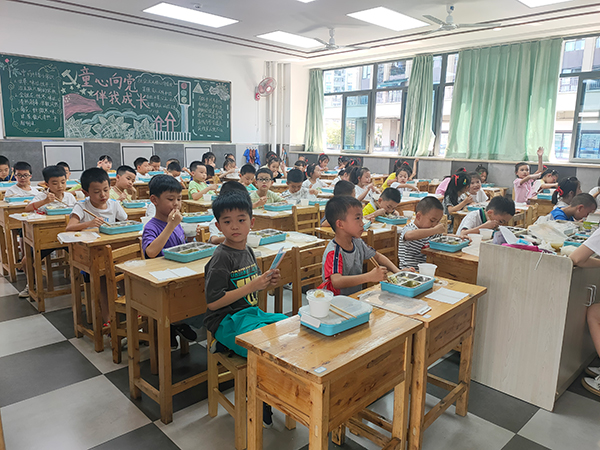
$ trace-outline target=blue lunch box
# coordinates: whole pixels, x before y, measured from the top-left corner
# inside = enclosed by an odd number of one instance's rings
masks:
[[[409,195],[409,197],[418,198],[423,198],[429,195],[428,193],[424,192],[410,192]]]
[[[67,215],[71,213],[73,209],[74,208],[70,208],[66,207],[64,208],[46,209],[46,214],[49,215]]]
[[[463,240],[463,239],[446,236],[442,236],[429,241],[430,248],[436,250],[444,251],[452,253],[456,252],[468,246],[470,242],[469,240]]]
[[[302,306],[298,312],[302,325],[326,336],[332,336],[366,323],[369,321],[372,308],[370,304],[356,300],[346,296],[334,296],[331,301],[332,304],[355,316],[345,319],[331,312],[325,318],[313,318],[310,314],[310,306]],[[319,326],[314,326],[315,320]]]
[[[197,242],[193,242],[173,247],[163,250],[163,253],[166,259],[173,260],[178,262],[185,263],[193,261],[212,256],[217,246],[212,244]]]
[[[99,231],[102,233],[111,235],[127,233],[136,231],[140,231],[143,229],[143,225],[141,222],[137,222],[128,220],[128,221],[117,222],[110,224],[103,225],[99,227]]]
[[[432,288],[434,284],[435,278],[415,273],[402,271],[388,277],[388,281],[382,281],[380,284],[382,290],[392,293],[412,298]],[[391,278],[395,278],[397,283],[392,282]]]
[[[552,198],[552,194],[539,193],[537,196],[538,200],[551,200]]]
[[[187,223],[194,223],[209,222],[213,220],[214,219],[214,215],[213,214],[201,213],[183,213],[183,217],[182,222]]]
[[[274,203],[270,204],[265,204],[263,208],[267,211],[291,211],[293,206],[292,204],[286,203],[285,204],[279,203]]]
[[[146,207],[146,202],[142,201],[134,201],[130,202],[126,201],[123,201],[122,204],[124,208],[133,209],[137,209]]]
[[[282,242],[286,240],[287,233],[279,230],[271,229],[265,229],[263,230],[253,231],[249,234],[261,236],[261,239],[259,245],[264,245],[278,242]]]
[[[9,197],[4,199],[5,201],[9,203],[18,202],[23,202],[27,200],[31,201],[32,199],[33,201],[34,196],[23,196],[19,197]]]
[[[315,200],[311,200],[309,201],[309,205],[313,206],[318,204],[323,206],[327,204],[328,200],[329,199],[319,199]]]
[[[333,194],[334,190],[334,188],[322,188],[322,193],[326,193]]]
[[[376,216],[376,221],[388,224],[395,225],[402,225],[407,223],[408,219],[408,218],[400,216],[397,216],[397,218],[391,218],[384,216]]]
[[[467,208],[468,211],[474,211],[478,210],[483,209],[486,207],[484,206],[476,206],[468,205]]]
[[[16,182],[0,182],[0,187],[10,187],[16,185]]]

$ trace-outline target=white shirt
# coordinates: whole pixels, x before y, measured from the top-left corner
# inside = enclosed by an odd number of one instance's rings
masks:
[[[359,198],[366,190],[365,188],[361,188],[360,186],[356,185],[355,188],[355,198]],[[361,200],[365,202],[369,202],[374,199],[372,198],[373,191],[369,191],[366,195],[366,196]]]
[[[127,215],[119,202],[115,200],[109,199],[106,204],[107,208],[105,209],[100,209],[93,206],[89,198],[86,198],[83,203],[78,203],[75,205],[71,214],[77,216],[80,220],[80,222],[87,222],[92,220],[95,218],[83,210],[85,209],[96,215],[104,218],[109,223],[113,223],[119,221],[123,221],[127,220]]]
[[[595,187],[589,191],[589,194],[592,195],[596,194],[599,190],[600,192],[600,187]],[[595,198],[597,205],[597,207],[600,208],[600,195],[599,195]]]
[[[21,188],[17,185],[13,185],[7,189],[4,196],[5,198],[10,197],[20,197],[35,196],[40,192],[37,187],[31,186],[29,191],[25,190]]]
[[[151,176],[147,174],[143,175],[141,173],[137,172],[136,172],[136,182],[148,182],[144,180]]]
[[[147,206],[146,210],[145,217],[154,217],[156,213],[156,208],[154,204],[150,202]]]
[[[476,195],[472,196],[474,200],[474,203],[484,203],[488,201],[488,198],[483,189],[480,189],[477,193]],[[459,202],[461,202],[465,199],[467,194],[464,194],[459,197]]]
[[[310,194],[309,189],[303,186],[300,190],[294,193],[290,193],[289,189],[282,193],[281,195],[286,201],[290,202],[292,201],[297,202],[304,199],[316,200],[316,195]]]
[[[457,230],[457,234],[460,234],[462,230],[470,230],[474,228],[478,227],[483,224],[481,210],[475,210],[477,211],[472,211],[467,214],[463,219],[460,224]]]
[[[65,192],[63,195],[62,203],[57,201],[52,202],[42,206],[37,210],[45,212],[48,207],[57,208],[74,207],[77,202],[76,198],[70,192]],[[47,196],[46,192],[39,192],[31,202],[34,203],[41,201],[46,200]]]
[[[210,238],[215,237],[222,237],[223,235],[217,227],[216,224],[216,218],[214,218],[210,221],[209,226]]]
[[[583,244],[595,253],[600,255],[600,229],[597,229]]]
[[[316,189],[314,190],[320,189],[322,190],[325,186],[323,182],[319,179],[318,178],[314,184],[309,180],[311,179],[308,179],[303,182],[302,186],[305,187],[309,189]]]

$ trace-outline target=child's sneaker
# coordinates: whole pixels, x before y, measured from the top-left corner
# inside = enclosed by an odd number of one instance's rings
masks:
[[[182,324],[178,324],[174,325],[176,331],[187,340],[190,341],[196,341],[197,337],[197,336],[196,332],[187,324],[183,323]]]
[[[263,402],[263,427],[266,428],[270,428],[273,426],[272,415],[272,410],[271,406]]]
[[[595,378],[596,377],[600,375],[600,367],[590,367],[592,366],[585,368],[585,373],[590,376]]]
[[[26,287],[18,294],[19,298],[26,298],[30,296],[29,291],[28,285],[26,285]]]
[[[582,379],[582,384],[585,389],[599,396],[600,396],[600,376],[598,376],[594,378],[587,378],[587,377]]]

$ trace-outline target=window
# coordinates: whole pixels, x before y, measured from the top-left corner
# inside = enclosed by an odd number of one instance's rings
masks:
[[[378,64],[377,77],[377,88],[379,89],[392,87],[407,86],[409,81],[410,73],[412,66],[412,60],[403,60],[400,61]]]
[[[399,140],[401,135],[402,123],[402,116],[403,94],[403,90],[390,90],[377,92],[375,116],[374,152],[392,152],[397,153],[400,146]]]
[[[372,65],[367,66],[362,66],[324,71],[324,93],[326,94],[333,93],[372,89]]]
[[[453,54],[443,55],[434,57],[434,102],[432,130],[436,136],[433,149],[433,153],[440,156],[444,156],[448,141],[448,137],[453,91],[458,61],[458,53]],[[436,61],[439,57],[440,76],[436,78]]]
[[[368,123],[367,125],[368,113],[368,95],[359,95],[355,96],[347,96],[345,104],[344,139],[344,150],[359,150],[363,151],[367,149]]]
[[[333,95],[331,96],[325,96],[324,117],[325,145],[325,149],[332,151],[341,151],[341,145],[342,119],[342,107],[343,95]]]
[[[582,86],[581,99],[577,108],[575,144],[575,158],[584,159],[600,159],[600,77],[595,78],[589,78],[582,80]]]

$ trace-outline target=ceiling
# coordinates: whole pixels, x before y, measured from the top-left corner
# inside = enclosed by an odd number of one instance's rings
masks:
[[[82,0],[74,1],[52,0],[9,0],[9,1],[155,28],[164,29],[197,37],[201,39],[226,42],[243,47],[268,51],[271,59],[293,58],[297,60],[313,61],[317,64],[362,56],[381,55],[401,47],[416,51],[478,45],[491,42],[503,42],[537,36],[552,35],[571,35],[592,30],[600,32],[600,1],[578,0],[535,8],[530,8],[516,0],[463,0],[452,2],[436,0],[316,0],[308,4],[293,0],[165,0],[170,3],[189,8],[199,5],[201,11],[236,19],[237,23],[217,29],[143,13],[144,9],[158,3],[162,0]],[[448,33],[424,34],[438,27],[435,23],[430,26],[401,32],[397,32],[350,18],[345,14],[379,6],[382,6],[427,22],[422,16],[427,14],[446,20],[446,4],[454,4],[455,10],[453,15],[456,23],[502,22],[502,30],[461,29]],[[343,46],[356,45],[368,47],[372,50],[341,49],[336,51],[305,50],[260,39],[257,35],[279,30],[328,41],[330,27],[335,27],[336,43]]]

